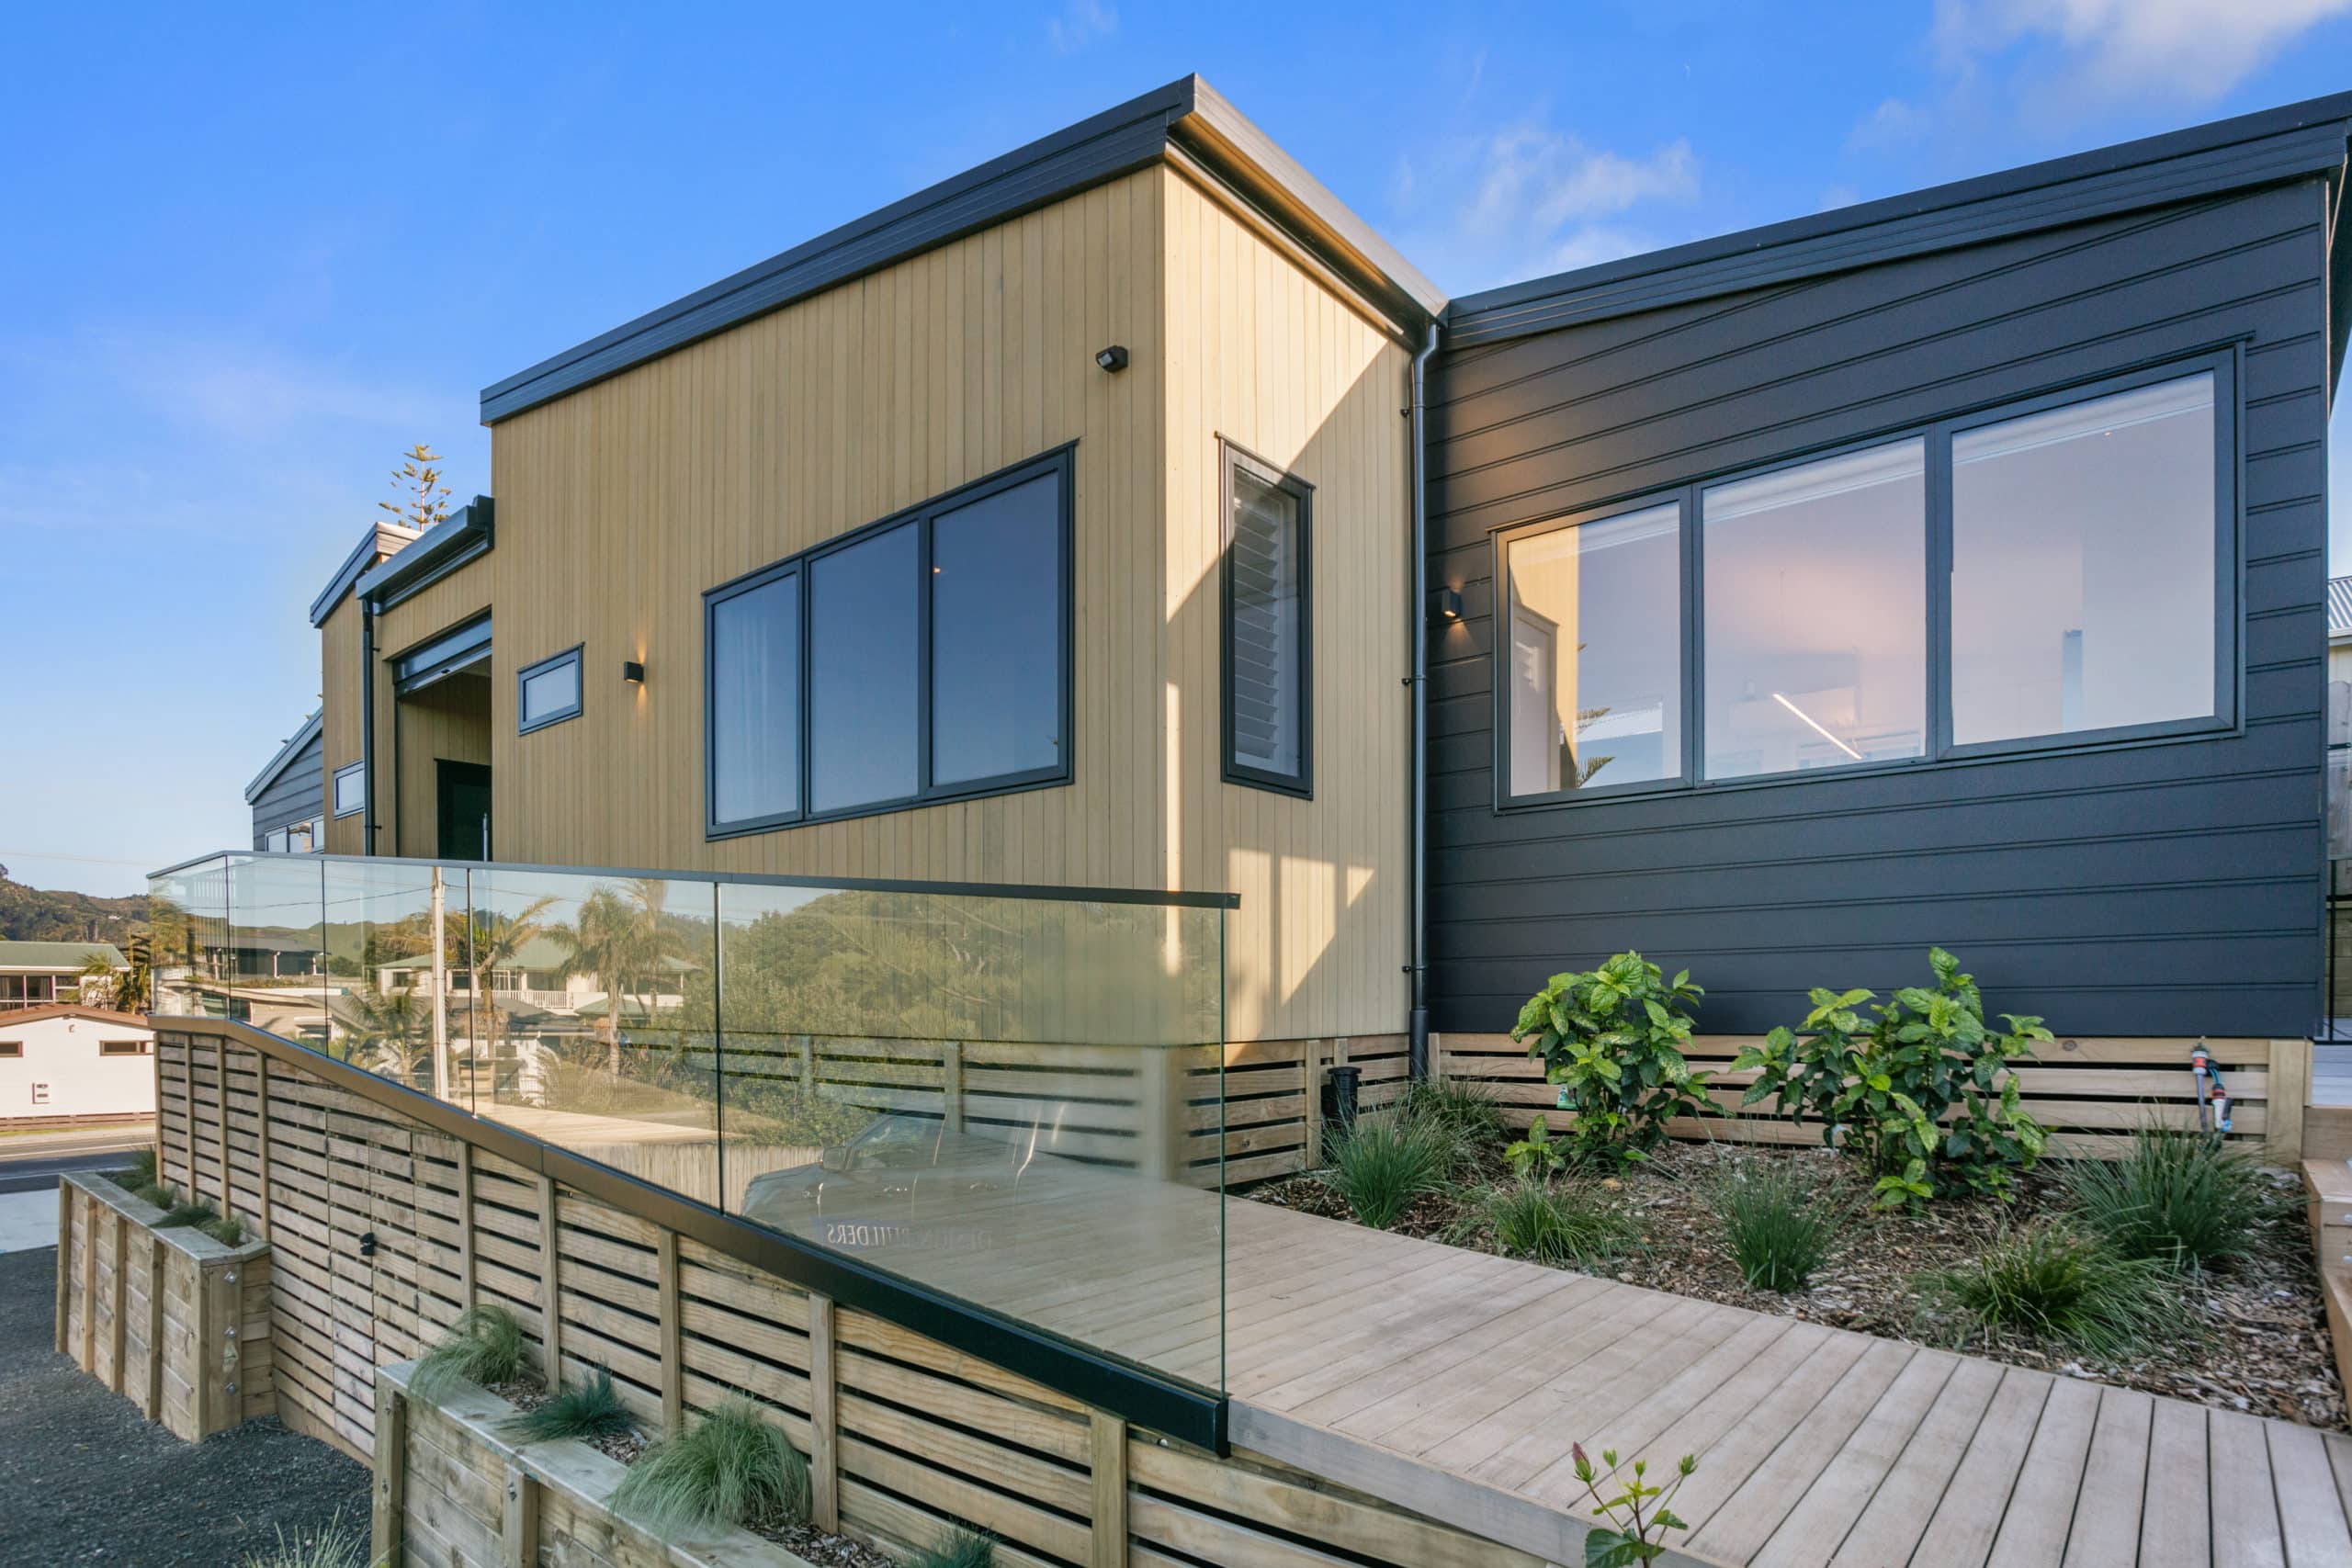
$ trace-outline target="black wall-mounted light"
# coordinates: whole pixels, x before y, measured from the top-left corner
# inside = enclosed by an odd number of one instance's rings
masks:
[[[1099,367],[1106,372],[1116,373],[1125,368],[1129,362],[1129,351],[1124,345],[1113,344],[1097,351],[1095,361]]]
[[[1449,586],[1437,589],[1431,594],[1431,613],[1436,619],[1450,623],[1462,621],[1463,615],[1463,597],[1459,590]]]
[[[626,682],[641,685],[645,680],[645,666],[642,661],[633,660],[623,661],[623,677]]]

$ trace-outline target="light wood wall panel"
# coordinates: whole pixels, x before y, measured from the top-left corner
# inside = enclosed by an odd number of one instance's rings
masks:
[[[442,760],[488,764],[492,761],[488,682],[457,676],[398,702],[396,745],[379,754],[379,770],[395,790],[390,820],[398,824],[392,842],[379,845],[387,852],[408,856],[431,856],[439,852],[437,762]]]
[[[360,759],[362,749],[362,684],[364,664],[360,646],[360,613],[356,600],[347,595],[329,615],[321,628],[323,767],[322,810],[326,818],[324,851],[337,854],[365,853],[364,813],[338,818],[333,814],[334,775],[340,769]]]
[[[1172,883],[1233,890],[1242,901],[1228,928],[1228,1037],[1252,1039],[1385,1032],[1404,1024],[1409,690],[1400,681],[1408,670],[1409,425],[1397,412],[1408,401],[1409,354],[1384,327],[1303,269],[1204,186],[1172,172],[1165,181],[1168,321],[1169,450],[1164,573],[1169,677],[1164,690],[1168,815],[1162,828]],[[1314,484],[1310,543],[1313,800],[1222,782],[1220,435]]]
[[[412,699],[395,699],[390,661],[410,649],[477,617],[493,605],[497,585],[491,567],[495,552],[470,563],[379,615],[376,631],[376,773],[378,786],[388,792],[378,819],[379,853],[428,857],[437,852],[435,758],[491,763],[491,719],[467,697],[445,687],[430,687]],[[515,666],[499,658],[494,646],[487,681],[492,693]]]

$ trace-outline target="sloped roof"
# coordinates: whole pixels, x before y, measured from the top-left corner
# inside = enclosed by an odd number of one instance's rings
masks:
[[[128,963],[121,952],[110,942],[95,942],[35,941],[0,941],[0,970],[77,971],[91,956],[103,956],[115,969],[128,968]]]
[[[73,1018],[152,1032],[151,1021],[137,1015],[90,1006],[64,1002],[0,1012],[0,1032],[29,1023],[62,1018]]]
[[[321,733],[322,726],[322,708],[314,710],[244,790],[244,799],[251,804],[292,763],[312,739]]]
[[[2352,638],[2352,575],[2331,578],[2328,586],[2328,622],[2330,641]]]

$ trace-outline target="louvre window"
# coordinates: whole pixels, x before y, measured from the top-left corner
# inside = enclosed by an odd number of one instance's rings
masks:
[[[1309,542],[1311,488],[1227,445],[1223,448],[1227,522],[1224,545],[1225,775],[1235,782],[1304,795],[1311,790],[1311,741],[1309,703]]]

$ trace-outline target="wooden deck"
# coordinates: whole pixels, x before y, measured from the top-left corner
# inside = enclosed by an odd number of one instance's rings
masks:
[[[1679,1541],[1692,1560],[1714,1564],[2123,1565],[2352,1564],[2352,1438],[1386,1235],[1238,1200],[1228,1206],[1231,1424],[1234,1443],[1562,1563],[1583,1561],[1570,1443],[1650,1456],[1656,1468],[1694,1451],[1700,1465],[1675,1505],[1694,1528]]]

